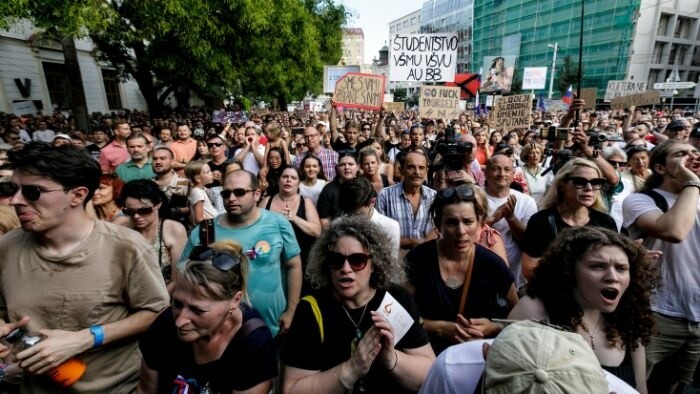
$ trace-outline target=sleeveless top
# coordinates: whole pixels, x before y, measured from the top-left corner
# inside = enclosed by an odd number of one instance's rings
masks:
[[[290,222],[295,234],[298,243],[301,250],[300,256],[304,270],[305,268],[308,254],[316,238],[307,234],[298,226],[294,222]],[[305,204],[305,200],[303,196],[300,196],[300,203],[295,216],[306,220]],[[273,195],[269,198],[265,208],[270,211]]]
[[[617,366],[606,366],[601,364],[602,368],[624,381],[632,387],[636,387],[635,375],[632,363],[631,355],[631,351],[629,350],[629,346],[626,346],[625,356],[622,362]]]
[[[152,247],[158,257],[158,263],[166,283],[170,281],[171,277],[171,256],[166,244],[163,238],[163,233],[164,219],[161,219],[159,225],[159,229],[154,240]]]

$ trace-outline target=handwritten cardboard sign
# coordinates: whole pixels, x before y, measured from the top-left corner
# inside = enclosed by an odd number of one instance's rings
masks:
[[[419,105],[420,115],[422,118],[443,119],[458,119],[459,115],[461,111],[460,106],[460,88],[456,87],[434,86],[420,86],[420,98]]]
[[[382,75],[367,74],[351,72],[346,74],[337,81],[333,98],[337,105],[346,108],[357,108],[371,110],[380,110],[383,102],[386,78]]]
[[[604,99],[604,102],[609,102],[613,99],[619,97],[626,96],[637,93],[645,92],[647,89],[647,82],[645,81],[638,82],[632,81],[627,81],[621,80],[617,81],[613,80],[608,82],[608,84]]]
[[[494,120],[494,127],[497,129],[507,130],[519,128],[525,128],[529,127],[532,121],[531,113],[532,107],[532,95],[528,94],[523,94],[519,95],[504,96],[497,100],[492,112]]]
[[[389,73],[391,81],[436,82],[451,82],[455,80],[455,74],[457,59],[457,50],[459,42],[457,33],[436,33],[432,34],[397,34],[390,41]]]
[[[647,91],[626,96],[618,97],[611,100],[611,108],[614,110],[619,109],[623,109],[628,108],[632,106],[638,106],[651,105],[659,103],[660,97],[660,92],[655,90],[647,90]]]
[[[588,88],[581,88],[581,97],[585,102],[584,108],[592,109],[596,109],[597,88],[593,87]]]
[[[404,111],[405,106],[405,102],[384,102],[384,105],[387,111],[397,112],[401,112]]]

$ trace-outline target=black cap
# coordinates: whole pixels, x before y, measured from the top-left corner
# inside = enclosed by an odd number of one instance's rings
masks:
[[[685,128],[685,125],[679,120],[674,120],[668,125],[666,129],[668,130],[683,129]]]

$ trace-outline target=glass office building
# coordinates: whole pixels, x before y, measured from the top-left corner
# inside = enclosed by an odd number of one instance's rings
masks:
[[[566,56],[570,56],[574,65],[578,64],[582,0],[480,0],[473,5],[474,26],[473,31],[473,49],[470,70],[477,73],[482,66],[484,57],[509,55],[518,57],[513,84],[516,89],[521,85],[523,69],[527,67],[548,67],[546,92],[549,88],[553,51],[548,45],[557,43],[558,47],[554,88],[554,96],[559,97],[557,76]],[[583,79],[581,87],[598,87],[598,97],[603,98],[609,80],[623,80],[627,71],[635,25],[640,7],[640,0],[615,0],[597,1],[583,0],[585,11],[583,38]]]

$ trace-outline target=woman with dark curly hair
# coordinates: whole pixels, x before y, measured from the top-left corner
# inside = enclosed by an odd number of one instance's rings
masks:
[[[564,228],[541,259],[532,279],[527,286],[527,294],[511,311],[509,318],[545,320],[553,324],[570,328],[588,340],[603,367],[636,388],[640,393],[646,393],[646,368],[644,347],[648,342],[652,333],[653,323],[650,306],[650,294],[657,284],[657,276],[646,250],[626,237],[608,229],[590,227]]]
[[[401,268],[391,248],[387,248],[389,241],[383,231],[363,217],[351,216],[334,221],[321,235],[311,250],[306,274],[311,284],[317,291],[302,299],[297,308],[281,357],[284,364],[283,393],[371,392],[394,393],[418,391],[435,357],[425,332],[419,322],[418,309],[407,290],[391,282],[401,278]],[[397,311],[397,304],[402,305],[414,320],[403,337],[399,337],[383,313]],[[393,300],[384,302],[389,295]],[[377,310],[383,305],[382,314]]]

